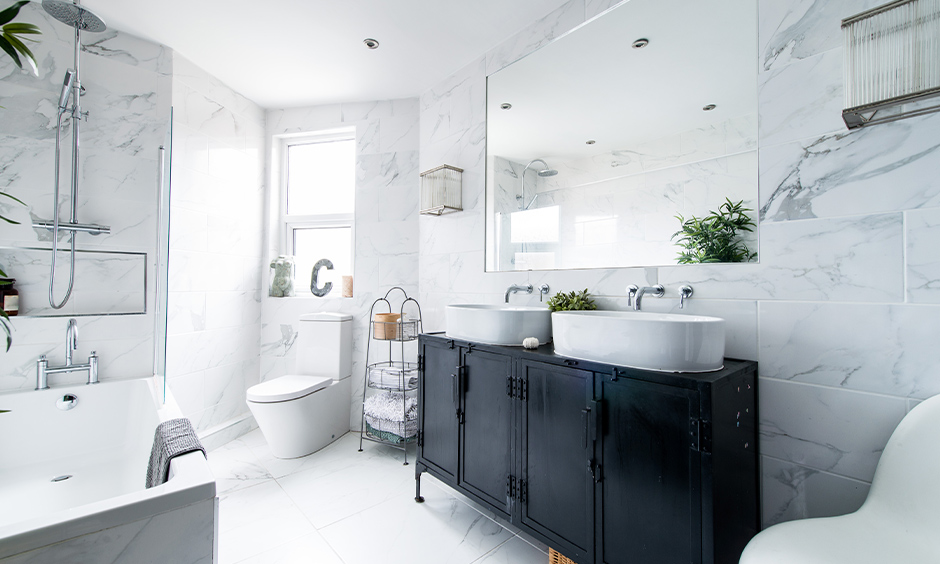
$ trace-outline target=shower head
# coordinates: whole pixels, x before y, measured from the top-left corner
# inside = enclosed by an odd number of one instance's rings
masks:
[[[62,0],[42,0],[42,6],[45,11],[58,21],[82,31],[101,32],[106,30],[106,26],[102,19],[91,12],[82,7],[76,2],[70,2]]]
[[[75,71],[70,69],[67,70],[63,85],[59,100],[58,108],[61,110],[66,110],[68,100],[75,77]]]
[[[526,166],[523,172],[523,176],[528,169],[535,163],[541,163],[544,168],[539,168],[535,169],[538,176],[541,177],[549,177],[557,175],[559,171],[549,168],[548,164],[542,159],[538,158],[529,162]]]

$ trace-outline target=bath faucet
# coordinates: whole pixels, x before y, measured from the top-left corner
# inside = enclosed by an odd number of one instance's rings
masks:
[[[664,285],[658,284],[654,286],[640,287],[631,284],[627,289],[628,295],[628,305],[632,305],[635,311],[641,311],[641,300],[644,295],[651,295],[655,297],[661,297],[665,294]]]
[[[533,287],[531,284],[521,285],[513,284],[507,288],[504,299],[505,303],[509,303],[509,295],[518,292],[524,292],[530,295],[533,291]]]
[[[542,302],[542,296],[546,295],[549,293],[550,289],[549,285],[546,283],[547,284],[543,284],[538,288],[540,295],[539,294],[540,302]]]
[[[87,364],[73,364],[73,352],[77,347],[77,338],[78,332],[76,319],[70,319],[67,327],[66,346],[66,362],[64,366],[58,367],[50,367],[47,358],[43,354],[37,362],[37,381],[36,390],[48,389],[48,375],[52,374],[73,372],[87,370],[88,374],[87,384],[99,384],[98,373],[98,358],[94,350],[90,353]]]

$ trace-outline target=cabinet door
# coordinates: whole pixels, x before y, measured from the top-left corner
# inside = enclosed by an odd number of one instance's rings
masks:
[[[435,469],[456,483],[457,470],[459,399],[458,378],[459,348],[437,343],[426,343],[422,346],[423,368],[420,374],[419,391],[419,428],[422,437],[418,449],[418,461]]]
[[[511,470],[511,438],[512,434],[511,399],[507,392],[507,380],[511,375],[511,357],[475,350],[466,350],[463,356],[463,369],[460,384],[463,390],[459,485],[509,516],[510,501],[507,495],[507,483]]]
[[[685,564],[701,562],[701,459],[690,433],[691,421],[698,417],[698,396],[696,391],[622,378],[612,381],[605,375],[601,384],[604,418],[601,449],[602,481],[600,485],[601,520],[598,560],[608,564]]]
[[[516,404],[521,414],[521,442],[522,474],[524,498],[520,509],[522,523],[552,540],[552,546],[577,562],[590,562],[593,558],[594,526],[594,483],[591,470],[597,426],[597,408],[592,399],[593,373],[569,368],[519,360],[516,373],[524,383],[522,396]]]

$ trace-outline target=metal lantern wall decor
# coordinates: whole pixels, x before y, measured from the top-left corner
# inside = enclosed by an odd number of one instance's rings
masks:
[[[462,169],[448,165],[443,165],[421,173],[421,199],[420,214],[437,215],[462,210]]]
[[[844,55],[845,107],[843,118],[849,129],[940,111],[940,43],[940,0],[897,0],[842,20]]]

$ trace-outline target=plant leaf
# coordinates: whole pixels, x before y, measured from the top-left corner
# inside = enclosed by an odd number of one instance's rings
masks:
[[[15,201],[24,206],[26,206],[25,202],[22,201],[15,197],[10,194],[4,192],[0,192],[0,196],[3,196],[11,199]]]
[[[12,47],[22,54],[23,56],[29,64],[33,73],[38,76],[38,70],[34,56],[27,46],[15,36],[11,34],[6,34],[5,37]]]
[[[0,25],[6,24],[12,20],[18,13],[21,7],[29,3],[29,0],[20,0],[16,2],[11,6],[1,11],[0,12]]]
[[[39,35],[43,33],[37,25],[21,22],[14,22],[2,26],[3,31],[8,34],[25,35]],[[37,41],[33,39],[27,39],[30,41]]]
[[[13,59],[14,63],[18,68],[22,68],[22,64],[18,55],[16,51],[7,39],[5,35],[0,34],[0,48],[4,51]]]

